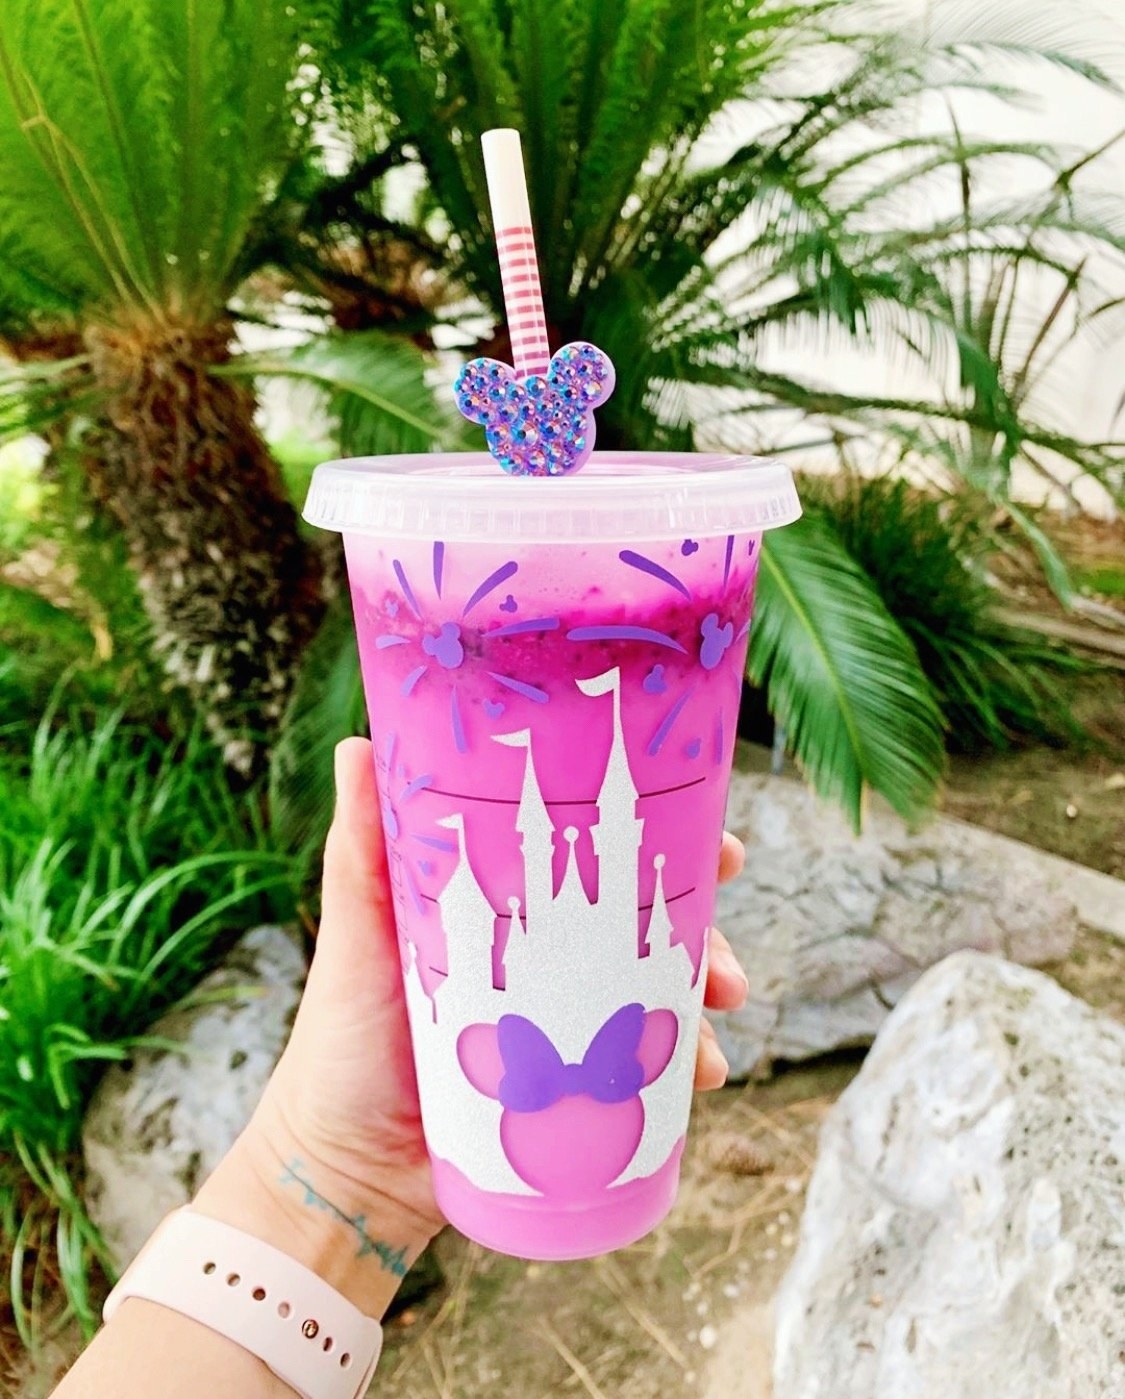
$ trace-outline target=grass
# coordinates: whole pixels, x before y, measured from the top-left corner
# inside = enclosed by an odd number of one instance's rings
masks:
[[[266,918],[293,916],[287,862],[270,848],[255,792],[232,793],[217,753],[197,733],[169,743],[111,713],[92,726],[48,712],[37,725],[8,724],[0,736],[0,800],[6,813],[0,836],[0,1250],[10,1255],[11,1309],[24,1345],[34,1345],[44,1282],[57,1276],[73,1313],[87,1330],[95,1324],[89,1289],[90,1264],[102,1251],[81,1199],[80,1134],[85,1107],[106,1065],[126,1057],[158,1014],[192,988],[234,933]]]
[[[1073,714],[1067,679],[1090,668],[1061,646],[1003,621],[998,614],[999,599],[986,574],[992,545],[986,524],[958,500],[925,494],[901,479],[848,477],[831,483],[809,482],[805,495],[814,508],[828,513],[846,547],[872,579],[884,602],[912,641],[941,708],[947,726],[947,746],[954,752],[1004,751],[1026,742],[1065,742],[1083,739],[1085,733]]]
[[[1116,599],[1125,599],[1125,568],[1111,565],[1099,565],[1076,573],[1076,580],[1081,588],[1088,593]]]

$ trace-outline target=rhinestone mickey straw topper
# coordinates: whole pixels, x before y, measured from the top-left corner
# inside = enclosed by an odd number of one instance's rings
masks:
[[[610,398],[616,377],[609,357],[591,343],[575,342],[550,355],[519,135],[515,130],[499,129],[484,133],[482,143],[515,369],[493,359],[476,359],[463,367],[453,387],[457,404],[464,417],[485,427],[489,451],[503,469],[513,475],[556,476],[575,472],[584,465],[593,449],[595,436],[594,410]]]
[[[477,359],[464,366],[455,383],[457,405],[465,417],[484,426],[489,451],[504,470],[517,475],[553,476],[577,471],[588,459],[596,437],[593,410],[609,399],[615,379],[612,363],[606,355],[590,343],[578,342],[563,347],[550,359],[546,374],[532,374],[522,378],[511,367],[491,359]]]

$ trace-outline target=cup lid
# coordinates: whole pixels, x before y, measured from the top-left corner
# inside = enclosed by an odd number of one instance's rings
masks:
[[[353,458],[328,462],[316,467],[302,514],[309,523],[331,530],[396,539],[482,540],[490,538],[545,542],[596,542],[607,538],[645,540],[754,532],[785,525],[800,517],[801,509],[789,467],[776,460],[723,453],[595,452],[581,472],[560,478],[513,477],[502,473],[487,453],[427,454]]]

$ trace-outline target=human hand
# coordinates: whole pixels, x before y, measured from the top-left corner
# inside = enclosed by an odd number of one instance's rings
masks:
[[[335,1284],[368,1310],[385,1307],[397,1284],[396,1269],[371,1267],[372,1260],[410,1262],[444,1223],[433,1195],[419,1109],[389,877],[370,744],[359,738],[345,740],[336,750],[336,810],[325,848],[321,924],[309,977],[290,1041],[240,1147],[243,1173],[247,1165],[304,1233],[315,1216],[334,1227],[342,1249],[349,1231],[363,1269],[347,1267],[344,1258],[329,1259],[314,1237],[320,1272],[331,1266]],[[713,1009],[735,1009],[744,1002],[748,984],[724,936],[712,929],[704,1004]],[[698,1089],[716,1088],[725,1081],[727,1066],[709,1023],[702,1023],[695,1080]],[[744,863],[741,843],[726,834],[720,851],[719,880],[735,878]],[[205,1188],[197,1208],[216,1197]]]

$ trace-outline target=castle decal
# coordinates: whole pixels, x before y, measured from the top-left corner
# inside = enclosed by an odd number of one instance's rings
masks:
[[[406,987],[427,1141],[433,1154],[485,1191],[582,1201],[659,1170],[677,1149],[686,1129],[696,1052],[694,1037],[681,1031],[697,1022],[707,968],[696,969],[676,933],[666,898],[663,854],[653,856],[654,891],[650,911],[641,909],[641,857],[644,829],[622,729],[619,670],[615,669],[576,684],[592,704],[612,703],[612,739],[591,833],[598,866],[598,898],[590,900],[579,874],[574,826],[558,827],[540,788],[530,730],[493,736],[496,742],[526,751],[524,774],[516,821],[524,875],[523,902],[515,889],[506,899],[510,926],[503,957],[503,989],[493,984],[493,951],[499,912],[486,897],[467,854],[465,814],[457,813],[440,822],[454,833],[459,851],[454,871],[437,901],[447,945],[447,976],[427,995],[413,957],[406,969]],[[556,890],[552,871],[558,839],[567,845],[565,872]]]

